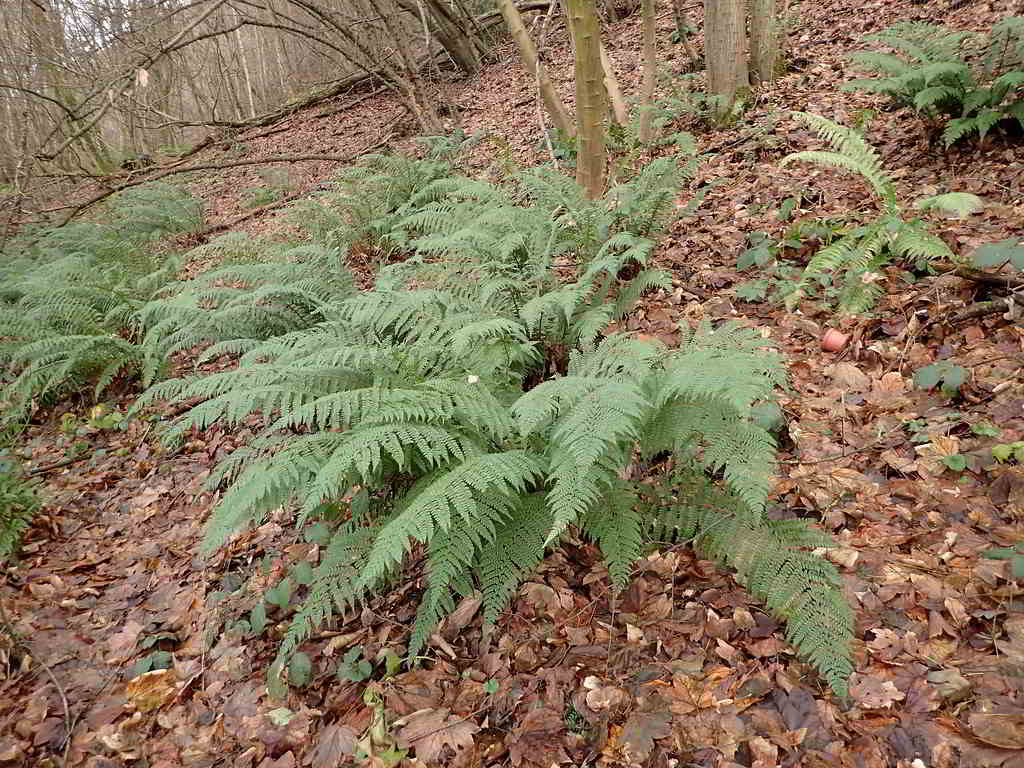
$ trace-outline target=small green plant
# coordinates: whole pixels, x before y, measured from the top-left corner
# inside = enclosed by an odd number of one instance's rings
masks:
[[[1005,560],[1009,561],[1011,578],[1016,581],[1024,581],[1024,540],[1010,547],[995,547],[981,552],[982,556],[990,559],[999,560]]]
[[[974,266],[981,269],[995,267],[1001,267],[1007,264],[1012,264],[1017,270],[1024,270],[1024,239],[1018,238],[1010,238],[998,242],[982,245],[972,253],[972,262]]]
[[[16,553],[21,537],[39,511],[42,505],[37,492],[37,484],[26,477],[19,462],[13,454],[0,448],[0,563],[6,562]]]
[[[759,269],[765,276],[736,285],[736,296],[744,301],[759,302],[763,301],[784,302],[797,288],[802,270],[794,263],[801,252],[812,248],[825,247],[845,231],[841,224],[826,219],[796,221],[790,225],[780,239],[774,239],[764,232],[753,232],[748,235],[748,248],[737,257],[737,268],[742,271]],[[796,203],[796,198],[790,198],[785,201],[779,212],[780,217],[788,217]],[[826,298],[832,294],[826,289]]]
[[[971,430],[973,434],[982,437],[988,437],[997,438],[1002,434],[1002,430],[988,422],[979,422],[971,425]]]
[[[951,398],[959,395],[960,391],[968,376],[968,371],[964,368],[949,361],[940,361],[914,371],[914,385],[920,389],[931,389],[939,385],[943,395]]]
[[[373,670],[372,664],[364,656],[364,649],[361,645],[350,648],[338,664],[337,675],[339,679],[358,683],[367,680],[371,677]]]
[[[958,473],[966,470],[968,466],[968,458],[961,454],[957,453],[943,456],[941,460],[944,465],[950,470]]]
[[[974,133],[982,140],[999,123],[1012,120],[1024,128],[1024,17],[1010,17],[995,25],[986,40],[977,40],[963,32],[952,32],[945,28],[925,23],[902,23],[865,39],[896,51],[896,55],[877,51],[856,53],[851,56],[861,67],[880,73],[878,77],[858,79],[844,85],[843,90],[862,90],[886,95],[898,106],[910,106],[930,120],[943,124],[942,139],[947,146]]]
[[[993,458],[999,463],[1006,463],[1012,460],[1020,464],[1024,464],[1024,441],[1016,441],[1011,443],[998,444],[992,447],[991,451]]]
[[[807,151],[791,154],[782,161],[783,167],[795,162],[807,162],[857,173],[870,185],[880,208],[879,216],[875,220],[846,232],[815,254],[786,302],[788,308],[793,308],[815,284],[824,287],[832,286],[840,275],[837,303],[842,310],[857,313],[870,309],[881,293],[882,269],[894,260],[912,260],[922,267],[941,260],[955,260],[955,256],[945,242],[929,231],[927,223],[917,218],[907,218],[892,180],[883,167],[879,154],[854,130],[818,116],[805,113],[795,113],[796,117],[806,123],[832,147],[832,151]],[[979,197],[966,193],[947,193],[920,199],[915,206],[921,210],[942,209],[963,217],[976,211],[983,205]]]
[[[910,433],[911,443],[916,444],[922,444],[930,442],[931,437],[928,433],[929,422],[925,419],[912,419],[904,422],[904,428]]]

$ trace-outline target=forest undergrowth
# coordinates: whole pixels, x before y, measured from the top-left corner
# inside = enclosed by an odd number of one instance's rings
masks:
[[[0,273],[0,355],[5,371],[0,473],[4,688],[27,702],[0,711],[11,725],[0,759],[40,761],[59,754],[71,764],[210,764],[227,751],[246,765],[441,764],[686,761],[695,765],[1007,765],[1018,757],[1024,634],[1018,583],[1024,573],[1020,494],[1024,436],[1021,336],[1015,298],[1023,263],[1019,152],[1012,132],[975,120],[941,152],[919,114],[936,100],[892,112],[883,98],[811,85],[799,70],[768,97],[820,116],[755,105],[723,136],[708,132],[697,101],[681,110],[676,91],[665,95],[661,140],[645,146],[618,136],[614,183],[602,200],[587,200],[560,166],[477,163],[486,141],[461,132],[423,142],[417,151],[366,156],[285,210],[278,236],[235,231],[194,246],[207,206],[183,187],[151,185],[112,198],[100,216],[11,240]],[[907,145],[927,161],[914,170],[898,160]],[[1000,182],[970,180],[977,160]],[[567,143],[551,147],[564,165],[575,150]],[[793,172],[801,160],[830,171]]]

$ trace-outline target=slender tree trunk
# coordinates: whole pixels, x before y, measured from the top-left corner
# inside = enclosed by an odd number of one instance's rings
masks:
[[[246,93],[247,93],[250,113],[248,117],[253,118],[256,116],[256,110],[253,85],[251,74],[245,48],[241,35],[241,28],[235,30],[236,42],[244,80]]]
[[[628,108],[617,80],[611,62],[603,45],[600,45],[600,54],[603,73],[603,80],[611,108],[611,113],[616,123],[620,125],[626,125],[629,120]]]
[[[454,14],[441,0],[424,0],[435,25],[433,30],[434,34],[459,68],[467,75],[472,75],[480,69],[481,61],[479,53],[480,45],[475,36]]]
[[[769,84],[774,82],[779,70],[780,42],[777,0],[750,0],[750,67],[751,81],[756,84]]]
[[[643,72],[641,85],[639,135],[641,141],[650,141],[652,137],[652,127],[656,78],[657,52],[655,8],[655,0],[642,0],[642,26],[643,30],[642,59]]]
[[[699,58],[692,44],[689,39],[689,20],[687,12],[683,4],[683,0],[672,0],[673,14],[676,27],[676,31],[679,42],[682,46],[689,60],[690,64],[686,71],[698,69]]]
[[[576,132],[565,107],[557,95],[546,69],[540,61],[538,53],[518,11],[512,0],[498,0],[499,8],[511,35],[516,43],[522,59],[528,71],[536,76],[542,100],[558,131],[568,137],[575,136]]]
[[[575,66],[575,76],[578,146],[576,179],[589,199],[598,199],[603,195],[606,169],[606,152],[604,118],[606,109],[599,22],[594,0],[568,0],[569,17],[576,43]]]
[[[730,114],[739,90],[748,86],[745,22],[745,12],[746,0],[705,0],[705,56],[708,80],[708,93],[716,99],[715,114],[720,121]]]

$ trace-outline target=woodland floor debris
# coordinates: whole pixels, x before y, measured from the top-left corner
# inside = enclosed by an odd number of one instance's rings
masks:
[[[696,186],[712,185],[697,215],[680,221],[658,256],[675,277],[675,290],[646,297],[625,325],[672,343],[676,324],[706,317],[742,316],[780,344],[790,369],[776,513],[818,516],[843,545],[827,554],[841,567],[858,619],[857,667],[849,705],[836,701],[792,654],[777,625],[725,574],[681,548],[654,553],[642,563],[627,592],[615,597],[592,546],[571,542],[546,559],[491,637],[484,637],[472,603],[464,603],[436,634],[425,666],[366,684],[322,674],[283,702],[269,700],[263,674],[277,644],[274,627],[253,641],[231,628],[310,544],[292,540],[276,518],[237,540],[207,563],[196,556],[202,524],[215,499],[200,488],[211,467],[251,435],[210,429],[172,456],[160,452],[152,425],[134,421],[124,432],[82,427],[90,458],[45,473],[49,504],[25,541],[23,561],[7,573],[0,596],[21,643],[0,634],[0,765],[69,766],[334,766],[355,756],[367,729],[383,726],[396,748],[413,747],[420,765],[549,765],[850,766],[1024,766],[1024,600],[1004,561],[982,558],[983,551],[1019,541],[1024,533],[1024,470],[992,459],[992,447],[1024,440],[1024,330],[1001,312],[965,316],[989,289],[962,275],[927,276],[910,285],[893,272],[877,311],[853,323],[804,307],[794,313],[737,298],[737,259],[751,232],[782,233],[777,210],[786,197],[801,200],[792,217],[849,217],[864,210],[866,195],[853,176],[777,168],[783,155],[816,146],[810,133],[786,115],[802,109],[847,122],[861,119],[907,200],[927,189],[975,192],[987,200],[984,212],[962,220],[935,220],[937,230],[957,254],[1024,232],[1024,149],[995,136],[981,149],[931,146],[916,116],[884,111],[877,99],[836,90],[853,73],[842,58],[863,36],[901,19],[936,19],[932,3],[833,0],[803,8],[791,34],[792,69],[728,131],[698,134],[705,157]],[[471,173],[499,176],[506,164],[543,162],[531,84],[507,44],[488,68],[472,80],[443,86],[464,108],[466,131],[489,133],[466,162]],[[379,141],[381,131],[403,119],[400,107],[383,93],[321,121],[289,116],[287,130],[238,140],[235,151],[256,154],[316,151],[343,154]],[[414,573],[398,589],[317,635],[307,647],[317,663],[341,660],[349,646],[361,644],[370,660],[404,637],[419,587]],[[255,166],[191,181],[216,223],[244,214],[244,190],[262,183]],[[609,53],[628,93],[638,85],[639,17],[609,29]],[[913,372],[938,361],[959,365],[969,374],[957,397],[914,387]],[[943,14],[943,24],[980,30],[1019,8],[1008,2],[973,2]],[[27,435],[33,469],[65,460],[70,441],[53,421]],[[563,98],[571,96],[571,60],[563,31],[551,30],[547,63]],[[305,190],[335,170],[328,163],[296,166],[289,184]],[[820,349],[821,332],[834,326],[852,337],[838,355]],[[274,214],[242,224],[251,233],[279,233],[287,221]],[[684,52],[663,44],[665,65],[679,69]],[[658,21],[662,42],[673,24],[665,14]]]

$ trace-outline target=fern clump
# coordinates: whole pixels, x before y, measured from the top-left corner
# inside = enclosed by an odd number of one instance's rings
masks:
[[[381,260],[405,247],[406,239],[398,223],[413,212],[423,200],[421,193],[434,182],[449,177],[452,172],[451,164],[440,158],[448,153],[439,150],[420,160],[400,155],[368,155],[361,158],[358,164],[345,170],[316,197],[296,202],[290,209],[290,218],[318,243],[345,250],[353,248],[370,252]]]
[[[942,27],[924,23],[902,23],[866,39],[897,52],[893,54],[876,51],[854,53],[851,58],[863,68],[878,73],[877,77],[857,79],[842,86],[846,90],[862,90],[886,95],[898,106],[908,106],[930,119],[944,123],[942,137],[946,147],[973,133],[983,140],[993,127],[1003,120],[1014,120],[1024,128],[1024,17],[1010,17],[995,25],[986,39],[974,39],[967,33],[950,31]]]
[[[858,132],[822,117],[804,113],[794,113],[797,117],[807,123],[832,147],[832,151],[807,151],[791,154],[782,161],[783,166],[800,161],[841,169],[860,175],[869,185],[880,207],[880,214],[875,220],[841,235],[812,257],[794,291],[787,295],[787,306],[791,308],[810,291],[813,285],[828,286],[839,283],[838,304],[841,309],[854,313],[863,312],[871,307],[881,293],[881,272],[893,259],[916,262],[918,266],[925,267],[937,261],[955,259],[955,255],[940,238],[928,231],[927,223],[917,218],[907,219],[892,180],[883,167],[879,154]],[[939,208],[965,216],[981,207],[981,201],[977,196],[966,193],[948,193],[918,200],[915,206],[924,210]]]
[[[227,488],[207,528],[203,549],[212,551],[282,506],[295,508],[297,526],[330,530],[304,599],[286,634],[269,678],[276,688],[291,657],[321,621],[360,602],[396,578],[414,551],[425,558],[427,580],[407,649],[415,657],[459,597],[479,588],[486,622],[495,623],[524,578],[572,527],[599,543],[616,586],[623,587],[650,536],[692,539],[728,565],[791,626],[790,637],[840,693],[849,671],[851,619],[832,566],[804,551],[812,533],[768,522],[763,513],[773,486],[774,442],[753,417],[754,405],[772,399],[784,376],[781,361],[759,334],[735,324],[683,330],[677,350],[607,332],[648,288],[668,284],[666,276],[646,266],[658,235],[674,217],[682,171],[664,159],[598,204],[585,200],[574,184],[547,174],[533,174],[504,189],[451,175],[404,187],[409,198],[388,203],[388,229],[401,235],[411,257],[382,271],[373,290],[358,295],[318,294],[303,322],[221,342],[241,352],[237,369],[167,381],[150,388],[137,407],[159,399],[199,402],[171,424],[165,437],[172,446],[195,430],[263,421],[254,439],[223,461],[210,476],[210,488]],[[213,317],[242,297],[220,293],[223,277],[192,285],[182,327],[222,338],[252,322],[196,321],[198,309]],[[634,468],[666,455],[672,457],[658,483],[675,502],[653,506]],[[165,302],[146,314],[173,329],[176,310]],[[555,278],[555,264],[573,273],[566,281]],[[713,510],[696,503],[701,494],[717,501]],[[315,271],[325,282],[334,276],[318,263]],[[342,239],[326,231],[327,246]]]
[[[16,551],[22,535],[41,508],[41,502],[37,494],[36,486],[25,476],[18,461],[12,456],[0,450],[0,565],[8,560]]]
[[[216,344],[199,358],[199,362],[224,352],[239,353],[254,343],[313,326],[325,319],[324,308],[328,303],[346,298],[354,292],[351,276],[341,265],[342,256],[339,250],[316,245],[270,249],[267,260],[254,263],[236,263],[206,272],[194,279],[165,286],[157,298],[147,303],[137,314],[138,323],[146,329],[143,353],[150,365],[143,379],[148,383],[156,378],[161,364],[176,352],[206,343]],[[221,246],[213,242],[201,249],[238,246],[233,240]]]
[[[145,366],[145,352],[139,344],[141,333],[136,314],[157,290],[173,280],[181,262],[176,256],[156,253],[152,242],[163,235],[197,229],[202,220],[198,203],[183,192],[164,184],[131,189],[113,199],[102,221],[80,221],[42,234],[33,245],[21,239],[11,253],[0,298],[0,359],[11,378],[4,391],[4,421],[19,421],[48,400],[91,387],[96,398],[120,375],[140,372]]]

